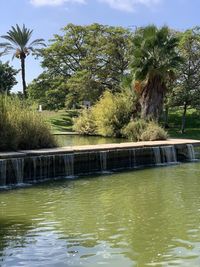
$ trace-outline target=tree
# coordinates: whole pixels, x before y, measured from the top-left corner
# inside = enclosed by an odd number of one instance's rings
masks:
[[[25,24],[21,29],[17,24],[16,27],[12,26],[10,31],[8,31],[6,35],[0,37],[6,40],[6,42],[0,43],[0,48],[4,48],[4,51],[0,54],[4,55],[5,54],[13,53],[13,58],[15,57],[21,60],[21,73],[22,77],[23,93],[26,98],[27,93],[26,91],[25,70],[25,60],[26,58],[29,54],[34,52],[36,46],[42,45],[43,46],[45,45],[43,39],[37,39],[29,43],[32,35],[33,31],[25,27]]]
[[[120,83],[128,68],[130,53],[130,45],[131,35],[130,31],[120,27],[113,27],[95,24],[84,26],[69,24],[63,30],[63,35],[55,35],[50,46],[42,50],[42,64],[53,79],[58,76],[63,78],[65,80],[69,90],[70,97],[74,97],[80,101],[88,100],[94,103],[105,90],[108,89],[113,92],[120,91]]]
[[[18,71],[13,68],[10,66],[9,66],[8,62],[6,63],[2,63],[0,60],[0,93],[5,93],[9,94],[10,92],[10,91],[15,84],[17,84],[17,82],[15,76],[18,72]]]
[[[186,117],[188,106],[196,108],[200,106],[200,30],[199,26],[194,28],[186,31],[180,34],[181,38],[180,39],[179,47],[180,53],[183,59],[183,63],[180,68],[178,77],[177,86],[173,90],[171,98],[172,105],[182,106],[183,108],[182,120],[181,131],[183,134],[185,131],[186,121]]]
[[[178,45],[178,38],[171,34],[169,28],[165,26],[159,29],[153,25],[152,25],[136,30],[135,35],[133,39],[133,49],[132,54],[133,54],[131,66],[135,81],[134,86],[140,97],[141,111],[141,117],[145,119],[158,119],[162,111],[164,98],[167,90],[167,84],[168,80],[173,78],[175,69],[178,67],[181,61],[181,58],[176,50]]]

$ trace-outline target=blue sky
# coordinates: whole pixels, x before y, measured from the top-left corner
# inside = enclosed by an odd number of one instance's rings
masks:
[[[60,29],[69,23],[79,24],[83,25],[90,24],[95,22],[110,25],[118,25],[126,27],[135,26],[143,26],[152,23],[161,26],[164,24],[179,30],[183,30],[200,24],[200,18],[199,14],[200,8],[200,0],[0,0],[0,35],[4,34],[9,30],[11,26],[17,24],[22,25],[23,23],[29,28],[34,30],[33,35],[33,39],[39,38],[43,38],[47,41],[53,37],[53,34],[57,33],[61,33]],[[26,71],[28,84],[34,78],[38,76],[41,72],[40,64],[39,60],[34,60],[30,55],[27,59]],[[19,70],[20,66],[19,60],[15,59],[10,63]],[[16,91],[21,89],[21,82],[19,74],[18,77],[19,84],[13,89]],[[4,57],[0,59],[4,62],[10,59],[12,57]]]

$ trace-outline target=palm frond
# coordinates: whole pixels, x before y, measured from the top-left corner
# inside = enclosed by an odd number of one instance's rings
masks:
[[[33,32],[33,30],[28,29],[23,23],[23,25],[20,29],[20,27],[17,23],[16,26],[12,26],[10,30],[8,31],[6,35],[2,35],[1,38],[6,40],[8,42],[4,42],[0,43],[0,48],[5,48],[5,50],[7,54],[12,51],[15,50],[19,50],[23,53],[27,55],[28,55],[28,51],[34,52],[34,46],[45,46],[44,41],[43,39],[37,39],[33,41],[29,44],[29,42]]]
[[[46,46],[45,42],[44,44],[44,39],[37,39],[33,41],[28,45],[31,47],[39,45],[44,46]]]

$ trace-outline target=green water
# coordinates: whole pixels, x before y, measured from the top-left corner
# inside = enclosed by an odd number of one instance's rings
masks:
[[[200,163],[190,163],[174,166],[148,169],[101,176],[95,176],[77,180],[64,180],[42,184],[32,187],[0,192],[0,266],[27,267],[37,266],[56,267],[95,267],[99,266],[112,267],[175,266],[200,266]]]
[[[108,144],[115,143],[119,143],[128,142],[128,140],[123,138],[104,137],[98,136],[92,136],[74,135],[56,135],[56,138],[60,146],[74,146],[89,145]]]

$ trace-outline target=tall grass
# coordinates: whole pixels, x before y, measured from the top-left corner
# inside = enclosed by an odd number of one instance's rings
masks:
[[[17,98],[13,98],[1,95],[0,96],[0,151],[9,150],[25,149],[48,148],[56,146],[56,142],[47,125],[43,120],[41,114],[40,114],[32,108],[30,104],[25,101],[22,101]]]

